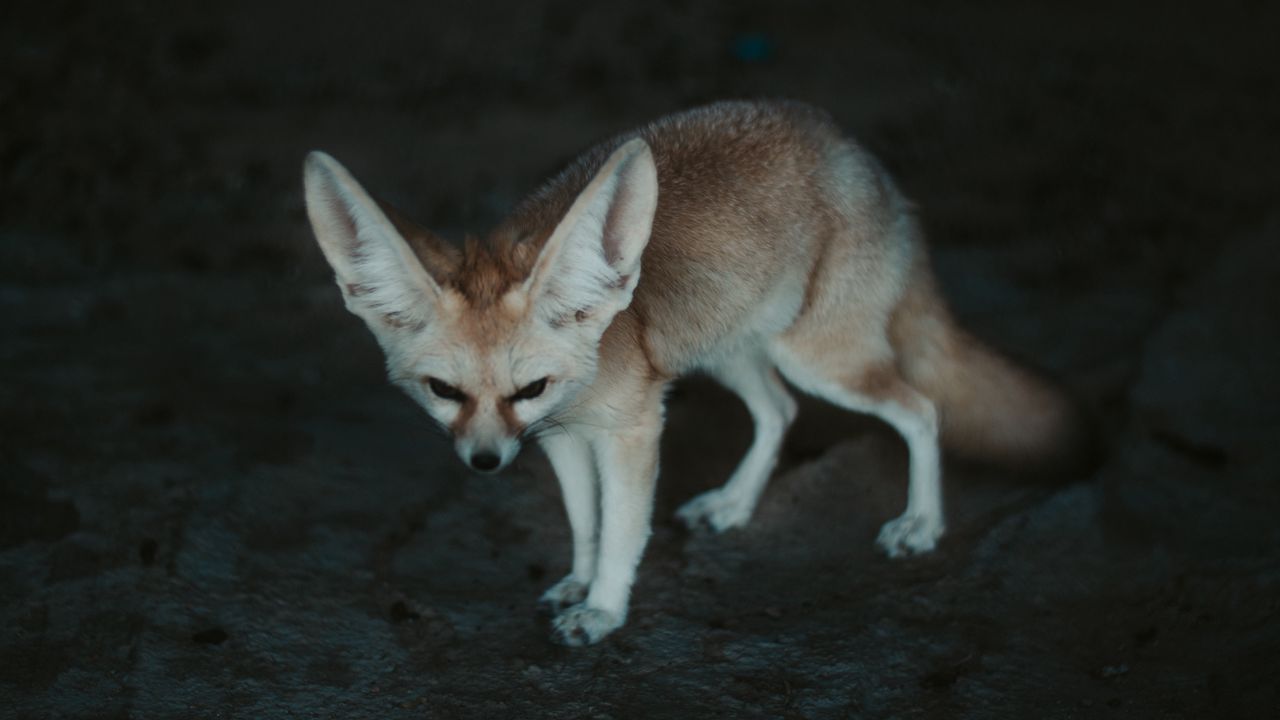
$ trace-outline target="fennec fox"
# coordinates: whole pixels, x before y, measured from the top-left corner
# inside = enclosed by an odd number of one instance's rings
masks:
[[[452,435],[458,455],[475,470],[491,474],[505,468],[529,439],[541,444],[558,477],[573,535],[573,570],[540,598],[554,614],[554,639],[569,645],[593,644],[624,623],[639,559],[649,536],[666,391],[674,379],[698,369],[741,396],[755,422],[754,442],[726,485],[694,498],[677,511],[682,522],[723,531],[747,523],[769,477],[797,407],[782,381],[850,410],[880,417],[905,437],[910,460],[906,510],[881,528],[877,542],[891,558],[933,550],[944,529],[938,438],[986,455],[1032,456],[1055,449],[1069,430],[1072,406],[1055,390],[983,347],[955,326],[934,285],[913,207],[871,156],[841,133],[822,111],[796,103],[725,102],[673,115],[595,146],[526,199],[487,239],[459,250],[379,204],[332,157],[313,151],[305,162],[306,203],[311,223],[350,311],[364,319],[385,352],[390,377]]]

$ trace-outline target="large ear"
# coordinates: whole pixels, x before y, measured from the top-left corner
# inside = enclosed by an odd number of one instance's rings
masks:
[[[614,315],[629,304],[640,273],[641,256],[649,240],[658,194],[657,172],[649,146],[639,137],[624,144],[613,153],[577,198],[546,243],[526,284],[526,295],[545,320],[556,326],[577,323],[588,323],[602,332]]]
[[[395,223],[382,208],[335,159],[317,150],[307,156],[304,168],[304,181],[307,212],[321,249],[332,267],[349,310],[364,319],[376,333],[402,328],[420,329],[429,321],[441,292],[440,287],[415,255],[401,230],[413,226],[401,218]],[[427,259],[445,263],[452,257],[453,249],[424,231],[414,232],[411,239]]]

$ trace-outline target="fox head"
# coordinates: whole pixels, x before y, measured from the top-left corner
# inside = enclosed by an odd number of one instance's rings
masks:
[[[629,305],[640,274],[641,256],[649,238],[657,200],[657,175],[650,149],[642,139],[632,139],[613,152],[550,230],[529,236],[546,242],[514,242],[499,251],[470,246],[465,254],[374,200],[335,159],[318,151],[306,157],[304,179],[307,212],[322,251],[332,267],[348,309],[364,320],[385,352],[389,377],[452,435],[458,455],[475,470],[496,473],[515,459],[523,440],[558,423],[557,417],[573,406],[574,398],[595,380],[599,341],[615,315]]]

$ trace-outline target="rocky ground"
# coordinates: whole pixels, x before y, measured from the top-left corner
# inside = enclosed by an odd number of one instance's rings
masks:
[[[8,4],[0,14],[0,712],[14,718],[804,717],[1268,717],[1280,714],[1280,381],[1280,208],[1280,59],[1271,47],[1280,15],[1267,3],[1042,9],[1011,2],[817,6],[628,1],[586,10],[559,1],[439,8],[388,0],[347,5],[229,2],[187,10],[159,3],[49,2]],[[724,480],[751,437],[746,412],[722,389],[693,378],[673,394],[654,537],[641,569],[630,624],[599,646],[571,651],[550,644],[533,600],[568,568],[569,540],[553,476],[535,450],[498,478],[471,477],[411,403],[383,381],[379,351],[358,320],[346,314],[303,217],[299,168],[306,149],[327,148],[376,191],[452,237],[487,226],[542,177],[594,140],[665,112],[715,98],[783,95],[821,104],[878,154],[925,211],[941,279],[959,314],[976,333],[1060,376],[1093,404],[1109,451],[1095,472],[1063,485],[953,461],[947,468],[950,534],[934,556],[892,563],[872,549],[877,527],[902,509],[906,450],[887,427],[808,402],[750,528],[720,536],[684,533],[671,516],[681,501]]]

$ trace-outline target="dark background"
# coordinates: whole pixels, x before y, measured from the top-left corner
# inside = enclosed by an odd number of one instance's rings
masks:
[[[1268,717],[1280,712],[1280,454],[1279,311],[1280,17],[1273,2],[1127,4],[987,2],[718,4],[626,1],[584,8],[565,2],[433,3],[79,2],[4,3],[0,16],[0,716],[21,718],[352,717]],[[572,651],[552,646],[533,600],[568,568],[569,540],[553,476],[535,449],[500,478],[471,478],[413,405],[384,382],[377,346],[342,305],[304,219],[299,166],[307,149],[328,149],[373,190],[451,237],[486,228],[539,181],[591,142],[664,113],[721,97],[788,96],[821,105],[881,158],[924,211],[939,273],[960,317],[982,337],[1061,376],[1096,408],[1109,455],[1090,476],[1062,485],[952,462],[947,468],[948,535],[934,556],[892,563],[872,550],[876,529],[904,503],[906,459],[901,441],[884,426],[808,403],[750,528],[719,537],[683,533],[670,515],[680,502],[726,478],[751,437],[739,403],[706,381],[688,380],[672,397],[654,538],[640,571],[629,624],[598,647]]]

